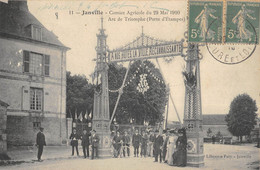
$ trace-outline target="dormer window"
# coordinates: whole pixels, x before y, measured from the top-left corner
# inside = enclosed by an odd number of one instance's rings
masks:
[[[33,39],[41,41],[42,39],[42,31],[41,27],[35,25],[31,25],[31,35]]]

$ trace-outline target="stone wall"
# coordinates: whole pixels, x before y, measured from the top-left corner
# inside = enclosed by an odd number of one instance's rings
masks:
[[[67,133],[66,130],[66,118],[61,119],[57,117],[45,117],[23,116],[8,116],[7,119],[7,135],[8,133],[7,139],[8,145],[14,145],[18,146],[20,145],[24,146],[28,145],[32,145],[36,143],[36,136],[39,131],[39,127],[34,127],[33,123],[36,122],[40,122],[41,124],[40,126],[44,128],[44,132],[46,140],[46,144],[49,145],[57,145],[66,144]]]

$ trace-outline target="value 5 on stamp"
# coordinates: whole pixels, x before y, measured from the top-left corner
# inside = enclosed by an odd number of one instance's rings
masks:
[[[211,43],[221,43],[222,41],[222,22],[223,2],[215,1],[191,1],[193,0],[189,1],[189,17],[188,38],[189,42],[195,42],[202,43],[206,42]]]
[[[230,43],[237,43],[258,44],[259,30],[259,17],[260,3],[252,2],[241,2],[227,1],[226,16],[226,37],[225,42]]]

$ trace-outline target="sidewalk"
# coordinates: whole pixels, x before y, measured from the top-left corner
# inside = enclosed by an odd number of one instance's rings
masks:
[[[37,147],[35,146],[29,146],[27,147],[21,147],[11,148],[7,153],[11,159],[12,160],[16,160],[20,161],[21,160],[26,161],[37,160]],[[42,159],[47,159],[62,158],[66,158],[71,157],[71,146],[45,146],[43,152]],[[79,152],[82,152],[82,149],[80,145],[79,148]]]
[[[259,165],[259,149],[254,147],[253,145],[240,145],[242,146],[234,145],[212,144],[204,143],[204,151],[205,159],[204,157],[205,166],[199,169],[223,169],[227,170],[240,169],[256,169]],[[25,164],[28,163],[32,163],[37,161],[37,147],[25,147],[13,148],[8,151],[8,155],[13,159],[4,163],[0,160],[0,166],[3,165],[10,168],[9,165],[19,165],[19,167],[36,166],[40,166],[42,170],[46,166],[49,164],[56,164],[57,167],[64,166],[63,169],[69,168],[64,165],[70,163],[76,162],[81,164],[87,161],[83,157],[82,148],[83,147],[79,146],[79,151],[80,157],[76,156],[71,156],[71,146],[46,146],[44,149],[42,159],[44,160],[43,163],[37,164]],[[120,161],[125,161],[128,166],[135,164],[140,164],[140,167],[150,165],[153,159],[151,158],[138,159],[133,157],[131,149],[130,163],[127,158]],[[95,161],[90,164],[94,167],[100,166],[106,163],[110,165],[111,161],[117,162],[118,159],[100,159]],[[191,169],[189,166],[183,169]],[[101,162],[101,165],[96,164]],[[169,168],[167,165],[165,169]],[[38,169],[35,167],[31,169]],[[11,167],[16,168],[16,166]],[[140,162],[138,161],[143,160]]]
[[[20,164],[23,163],[31,163],[37,161],[37,147],[35,146],[22,146],[20,147],[14,147],[9,149],[7,153],[11,160],[7,160],[1,161],[0,159],[0,166]],[[79,158],[76,153],[73,155],[77,155],[75,156],[71,156],[71,146],[45,146],[44,149],[42,157],[43,160],[55,160],[72,159]],[[82,148],[83,147],[79,146],[79,153],[80,157],[83,157]]]

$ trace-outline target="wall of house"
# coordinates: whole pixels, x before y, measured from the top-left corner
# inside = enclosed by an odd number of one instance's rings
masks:
[[[35,141],[35,136],[39,129],[33,127],[33,122],[41,122],[41,126],[45,128],[46,142],[52,145],[61,144],[61,141],[67,139],[66,130],[66,62],[66,57],[62,51],[62,50],[48,46],[18,40],[4,39],[0,39],[0,89],[1,99],[10,105],[7,111],[7,140],[8,144],[23,145],[32,145]],[[30,51],[43,54],[50,55],[50,76],[39,76],[31,75],[27,73],[23,73],[23,50]],[[43,111],[34,111],[30,110],[30,87],[43,89]]]
[[[66,119],[64,118],[60,119],[59,117],[54,117],[22,116],[8,116],[7,121],[7,131],[8,135],[7,137],[8,141],[8,145],[32,145],[36,143],[36,136],[39,131],[39,128],[34,128],[32,123],[36,120],[41,122],[41,126],[44,127],[44,132],[46,140],[46,144],[49,145],[59,145],[63,143],[66,144]],[[60,122],[61,124],[61,137],[60,134]]]

